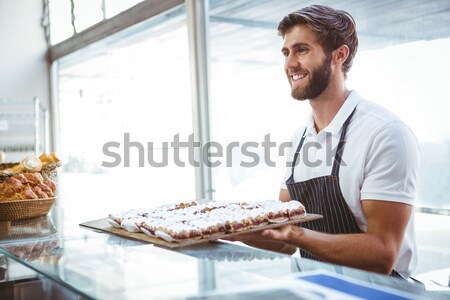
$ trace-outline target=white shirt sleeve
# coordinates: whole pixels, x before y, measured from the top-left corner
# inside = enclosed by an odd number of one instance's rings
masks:
[[[361,200],[380,200],[406,203],[412,205],[416,196],[416,182],[419,164],[419,149],[417,139],[408,127],[401,122],[395,121],[387,124],[375,135],[367,154],[364,171],[364,178],[361,188]]]

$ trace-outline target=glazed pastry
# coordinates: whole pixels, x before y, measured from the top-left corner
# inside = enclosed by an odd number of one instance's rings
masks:
[[[19,173],[10,177],[4,181],[0,183],[0,201],[8,201],[28,199],[50,198],[55,196],[56,186],[55,182],[48,178],[44,179],[40,173]]]
[[[179,242],[202,239],[222,235],[226,233],[236,233],[255,228],[260,228],[270,223],[274,223],[301,218],[307,215],[304,206],[298,201],[281,202],[272,200],[261,203],[237,203],[211,202],[204,204],[194,202],[166,205],[151,209],[130,210],[122,213],[109,215],[108,221],[112,226],[132,232],[140,231],[151,237],[157,237],[170,242]]]

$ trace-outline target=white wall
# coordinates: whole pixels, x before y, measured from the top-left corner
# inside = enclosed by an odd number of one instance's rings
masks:
[[[45,40],[43,28],[40,25],[42,14],[42,0],[0,0],[0,98],[31,98],[35,96],[39,97],[45,107],[49,108],[49,76],[48,65],[45,58],[47,46]]]

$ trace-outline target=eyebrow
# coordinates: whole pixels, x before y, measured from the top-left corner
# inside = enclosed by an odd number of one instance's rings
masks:
[[[308,43],[304,43],[301,42],[297,43],[296,43],[291,46],[291,48],[297,48],[303,46],[309,47],[310,45]],[[289,49],[287,47],[283,47],[281,50],[281,52],[283,52]]]

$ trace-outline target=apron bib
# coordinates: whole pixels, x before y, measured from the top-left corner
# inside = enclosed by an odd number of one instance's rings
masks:
[[[343,125],[342,131],[334,159],[331,175],[322,176],[299,182],[294,182],[294,169],[301,149],[305,139],[306,127],[294,156],[291,175],[286,182],[289,194],[291,199],[298,199],[306,208],[309,213],[319,214],[323,215],[323,218],[307,222],[301,224],[302,227],[316,231],[332,234],[353,234],[362,233],[356,222],[354,217],[343,196],[339,182],[339,174],[340,164],[345,143],[345,137],[348,125],[355,111],[354,109]],[[302,257],[316,260],[320,259],[307,252],[302,249],[299,249]],[[401,277],[397,272],[393,270],[390,276]]]

